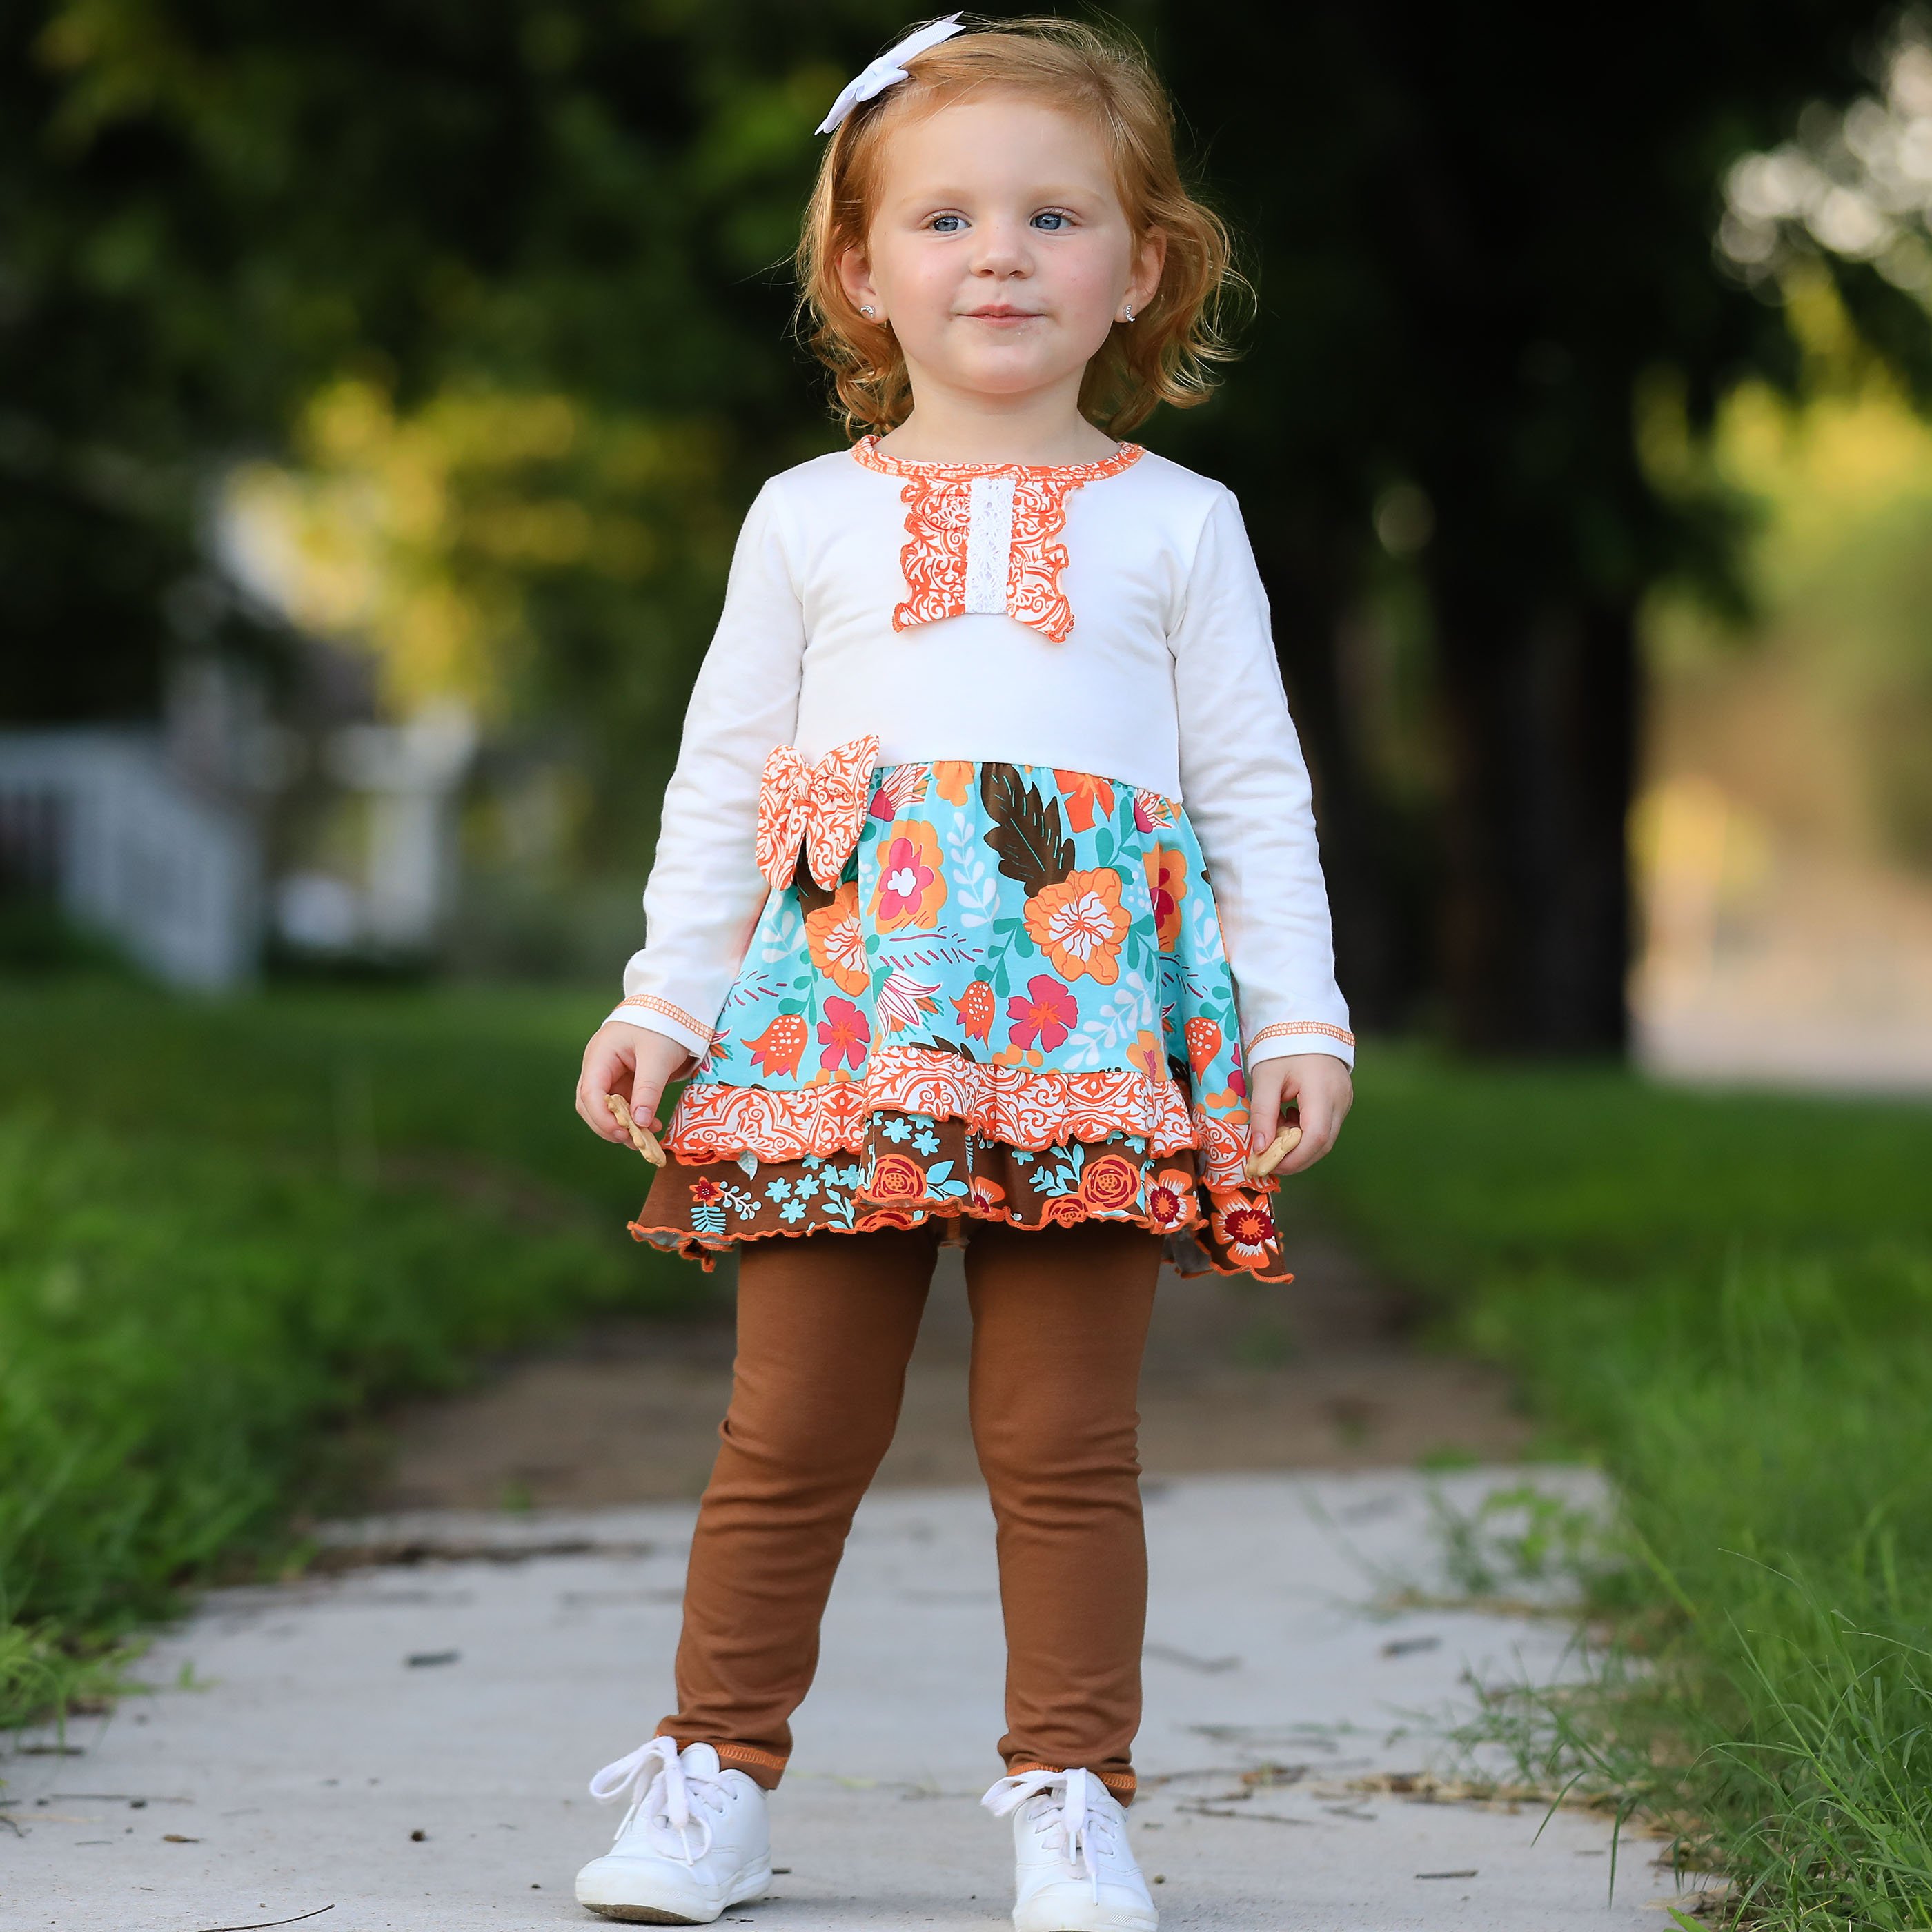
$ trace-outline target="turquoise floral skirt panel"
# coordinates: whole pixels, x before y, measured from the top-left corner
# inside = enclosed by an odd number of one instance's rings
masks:
[[[1177,1264],[1286,1280],[1268,1198],[1274,1184],[1245,1178],[1247,1114],[1234,994],[1202,854],[1184,812],[1169,799],[1090,774],[993,762],[880,766],[867,781],[871,800],[842,877],[829,889],[814,882],[802,852],[790,885],[772,892],[716,1022],[716,1037],[675,1108],[665,1138],[670,1156],[632,1231],[638,1238],[703,1258],[747,1238],[986,1218],[1031,1228],[1096,1219],[1130,1221],[1170,1236]]]

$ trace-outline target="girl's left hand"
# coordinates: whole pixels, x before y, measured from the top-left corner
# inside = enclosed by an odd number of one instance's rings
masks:
[[[1350,1070],[1340,1059],[1327,1053],[1313,1052],[1268,1059],[1248,1071],[1250,1113],[1250,1147],[1251,1155],[1261,1154],[1280,1132],[1282,1112],[1290,1104],[1296,1107],[1303,1138],[1274,1172],[1280,1178],[1310,1168],[1331,1149],[1353,1100]]]

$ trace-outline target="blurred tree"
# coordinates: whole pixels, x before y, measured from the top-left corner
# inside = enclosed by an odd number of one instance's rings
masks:
[[[764,475],[835,442],[810,370],[782,338],[791,292],[779,272],[818,151],[808,131],[840,82],[904,22],[887,0],[520,0],[482,9],[454,0],[41,0],[1,26],[0,615],[10,635],[0,706],[46,714],[152,692],[166,610],[191,614],[198,492],[216,466],[292,454],[431,493],[467,623],[521,639],[518,704],[569,714],[631,825],[650,823],[650,773],[672,739],[737,509]],[[1401,1024],[1442,988],[1462,1039],[1485,1048],[1574,1052],[1619,1045],[1628,933],[1624,831],[1639,710],[1636,614],[1650,586],[1677,578],[1735,598],[1738,505],[1691,466],[1645,466],[1642,411],[1703,423],[1719,389],[1744,371],[1788,382],[1796,364],[1778,310],[1724,280],[1711,259],[1725,166],[1784,135],[1807,100],[1855,92],[1877,12],[1870,0],[1689,0],[1654,27],[1560,33],[1519,8],[1224,4],[1210,23],[1170,0],[1124,0],[1118,12],[1154,45],[1218,194],[1246,234],[1264,302],[1244,362],[1216,404],[1150,427],[1148,440],[1238,489],[1276,606],[1279,644],[1317,768],[1345,980],[1366,1024]],[[1840,278],[1866,333],[1902,357],[1924,338],[1924,314],[1855,264]],[[345,457],[326,400],[361,395],[382,435]],[[624,465],[646,442],[686,464]],[[532,424],[568,423],[561,442],[532,445]],[[650,553],[610,535],[644,519]]]
[[[570,718],[593,764],[640,805],[676,724],[742,506],[764,476],[835,440],[817,392],[782,341],[791,292],[782,272],[815,157],[808,130],[844,74],[824,45],[847,20],[867,43],[891,23],[884,5],[824,5],[808,17],[778,0],[595,5],[540,0],[482,10],[437,0],[259,8],[236,0],[52,0],[9,10],[0,100],[0,487],[20,497],[5,538],[33,564],[0,573],[0,616],[15,645],[0,676],[0,713],[38,717],[152,708],[173,614],[202,614],[209,600],[186,598],[214,483],[239,464],[305,459],[340,477],[380,470],[396,544],[420,578],[433,548],[446,566],[439,622],[422,630],[432,590],[372,629],[406,657],[404,687],[438,651],[473,670],[481,631],[519,673],[503,701]]]
[[[1296,8],[1223,8],[1209,33],[1177,8],[1149,8],[1157,48],[1226,206],[1251,242],[1262,311],[1225,406],[1174,425],[1167,442],[1240,494],[1277,608],[1277,641],[1318,764],[1344,982],[1368,1024],[1400,1023],[1439,989],[1464,1043],[1490,1049],[1576,1052],[1622,1046],[1629,932],[1625,827],[1641,706],[1636,626],[1646,593],[1672,578],[1736,604],[1743,500],[1642,461],[1639,416],[1647,400],[1705,425],[1720,391],[1747,372],[1788,386],[1798,366],[1779,309],[1750,296],[1712,261],[1725,169],[1744,149],[1782,139],[1810,100],[1847,97],[1871,70],[1891,10],[1838,0],[1688,0],[1664,20],[1560,28],[1520,7],[1306,0]],[[1403,797],[1378,778],[1358,616],[1366,590],[1389,569],[1390,552],[1412,578],[1431,657],[1442,788]],[[1922,364],[1929,335],[1921,308],[1869,268],[1838,263],[1852,309],[1871,340]]]

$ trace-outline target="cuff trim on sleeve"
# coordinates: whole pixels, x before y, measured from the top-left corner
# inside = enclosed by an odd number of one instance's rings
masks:
[[[1250,1052],[1268,1040],[1298,1035],[1312,1034],[1331,1038],[1353,1048],[1356,1039],[1352,1031],[1328,1023],[1310,1021],[1295,1022],[1278,1022],[1260,1029],[1249,1042]]]
[[[690,1034],[708,1043],[715,1037],[714,1030],[674,1004],[656,995],[640,994],[628,996],[620,1004],[621,1007],[635,1007],[658,1014],[688,1030]]]

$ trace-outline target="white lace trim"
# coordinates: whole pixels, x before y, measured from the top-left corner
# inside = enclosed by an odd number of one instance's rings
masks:
[[[976,475],[970,482],[968,530],[963,602],[967,613],[1001,614],[1007,613],[1016,478],[1010,475]]]

